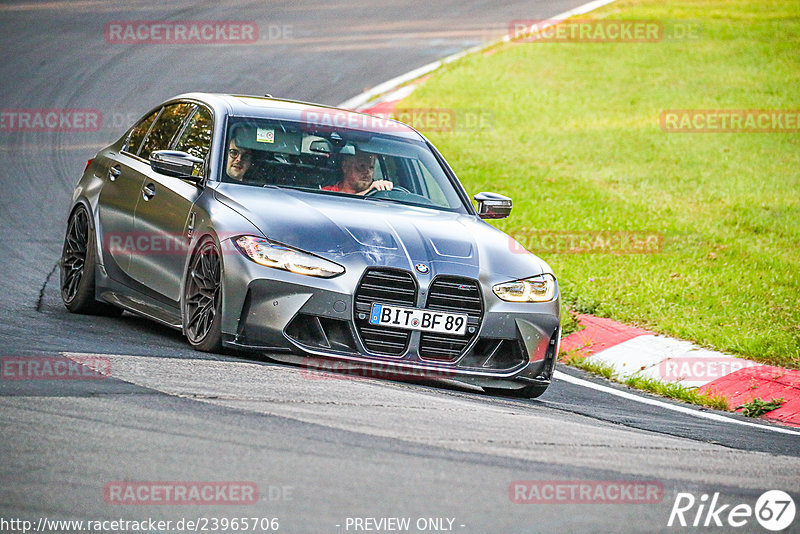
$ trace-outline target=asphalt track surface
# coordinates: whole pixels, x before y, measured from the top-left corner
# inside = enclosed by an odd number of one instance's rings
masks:
[[[0,245],[0,354],[7,356],[51,356],[66,353],[103,355],[111,359],[113,379],[86,381],[0,381],[0,519],[169,519],[208,517],[278,517],[281,532],[347,532],[347,517],[454,518],[453,531],[469,533],[564,532],[675,532],[666,525],[677,492],[720,494],[720,502],[753,504],[765,489],[789,491],[799,504],[800,437],[705,419],[631,401],[559,380],[538,400],[509,400],[451,386],[316,374],[267,360],[192,352],[178,333],[131,315],[113,319],[69,315],[60,303],[54,267],[60,252],[71,191],[89,157],[121,134],[134,119],[163,99],[194,90],[262,94],[335,104],[394,76],[503,34],[510,20],[545,18],[579,5],[582,1],[504,2],[469,0],[412,3],[336,1],[218,3],[79,0],[74,2],[6,2],[0,5],[2,108],[96,108],[104,116],[99,132],[0,132],[1,209],[4,232]],[[128,20],[253,20],[261,27],[262,39],[254,45],[123,45],[104,42],[105,22]],[[252,481],[260,487],[259,503],[247,506],[116,506],[105,503],[102,490],[111,481]],[[599,480],[656,481],[664,486],[664,498],[656,504],[515,504],[509,500],[509,486],[515,480]],[[743,532],[763,531],[752,517]],[[800,518],[787,531],[800,530]]]

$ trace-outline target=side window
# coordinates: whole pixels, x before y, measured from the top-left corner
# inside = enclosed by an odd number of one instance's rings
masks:
[[[209,110],[201,106],[197,110],[188,123],[181,135],[175,148],[176,150],[183,151],[205,160],[210,150],[213,127],[213,123],[212,116]]]
[[[145,137],[157,115],[160,110],[156,110],[145,118],[141,120],[138,124],[134,126],[129,137],[124,150],[129,153],[136,154],[142,141]]]
[[[190,103],[176,103],[165,107],[148,135],[144,141],[138,155],[142,158],[147,159],[153,151],[169,149],[172,139],[176,134],[187,115],[194,109],[195,105]]]

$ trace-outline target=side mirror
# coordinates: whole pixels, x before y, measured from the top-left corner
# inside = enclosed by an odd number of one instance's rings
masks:
[[[478,215],[483,219],[499,219],[508,217],[512,209],[512,199],[499,194],[488,192],[482,192],[475,195],[474,198],[478,205]]]
[[[188,153],[180,151],[164,150],[158,150],[151,153],[149,159],[150,166],[154,171],[164,175],[176,177],[189,180],[195,183],[199,183],[203,177],[194,174],[195,165],[202,165],[205,161]]]

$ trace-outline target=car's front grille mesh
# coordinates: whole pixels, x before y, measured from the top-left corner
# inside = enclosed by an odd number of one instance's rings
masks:
[[[395,356],[402,355],[407,349],[411,331],[385,327],[375,327],[370,325],[368,321],[372,303],[377,302],[402,306],[414,307],[416,303],[417,293],[416,281],[410,273],[403,271],[376,269],[371,269],[366,272],[359,285],[355,295],[356,328],[367,349],[374,353]]]
[[[473,279],[446,276],[436,277],[430,288],[427,300],[426,308],[439,311],[468,314],[468,326],[467,333],[463,335],[454,335],[424,332],[421,336],[419,351],[420,357],[424,359],[447,362],[455,361],[463,352],[478,332],[482,318],[483,311],[481,294],[477,282]]]
[[[395,356],[402,355],[407,349],[411,334],[410,330],[369,325],[368,320],[372,304],[376,302],[401,306],[416,307],[417,284],[410,272],[370,268],[363,277],[355,295],[356,328],[367,349],[374,353]],[[475,280],[459,277],[441,276],[436,278],[430,287],[425,307],[428,309],[468,315],[467,332],[462,336],[428,332],[421,333],[419,351],[420,358],[441,362],[453,362],[459,358],[478,332],[483,314],[482,299],[478,284]]]

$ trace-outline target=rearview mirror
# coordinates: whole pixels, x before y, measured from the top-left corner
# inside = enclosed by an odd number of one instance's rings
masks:
[[[356,150],[355,146],[349,143],[348,143],[340,149],[339,152],[340,155],[354,155],[356,154]]]
[[[202,176],[194,174],[195,165],[201,165],[205,162],[202,159],[185,152],[168,150],[158,150],[151,153],[149,158],[149,162],[152,169],[161,174],[189,180],[193,182],[198,183],[202,180]]]
[[[331,147],[329,141],[322,139],[311,141],[309,148],[309,151],[314,153],[331,154]]]
[[[474,198],[478,205],[478,215],[483,219],[496,219],[505,218],[510,215],[512,208],[512,199],[499,194],[488,192],[482,192],[475,195]]]

